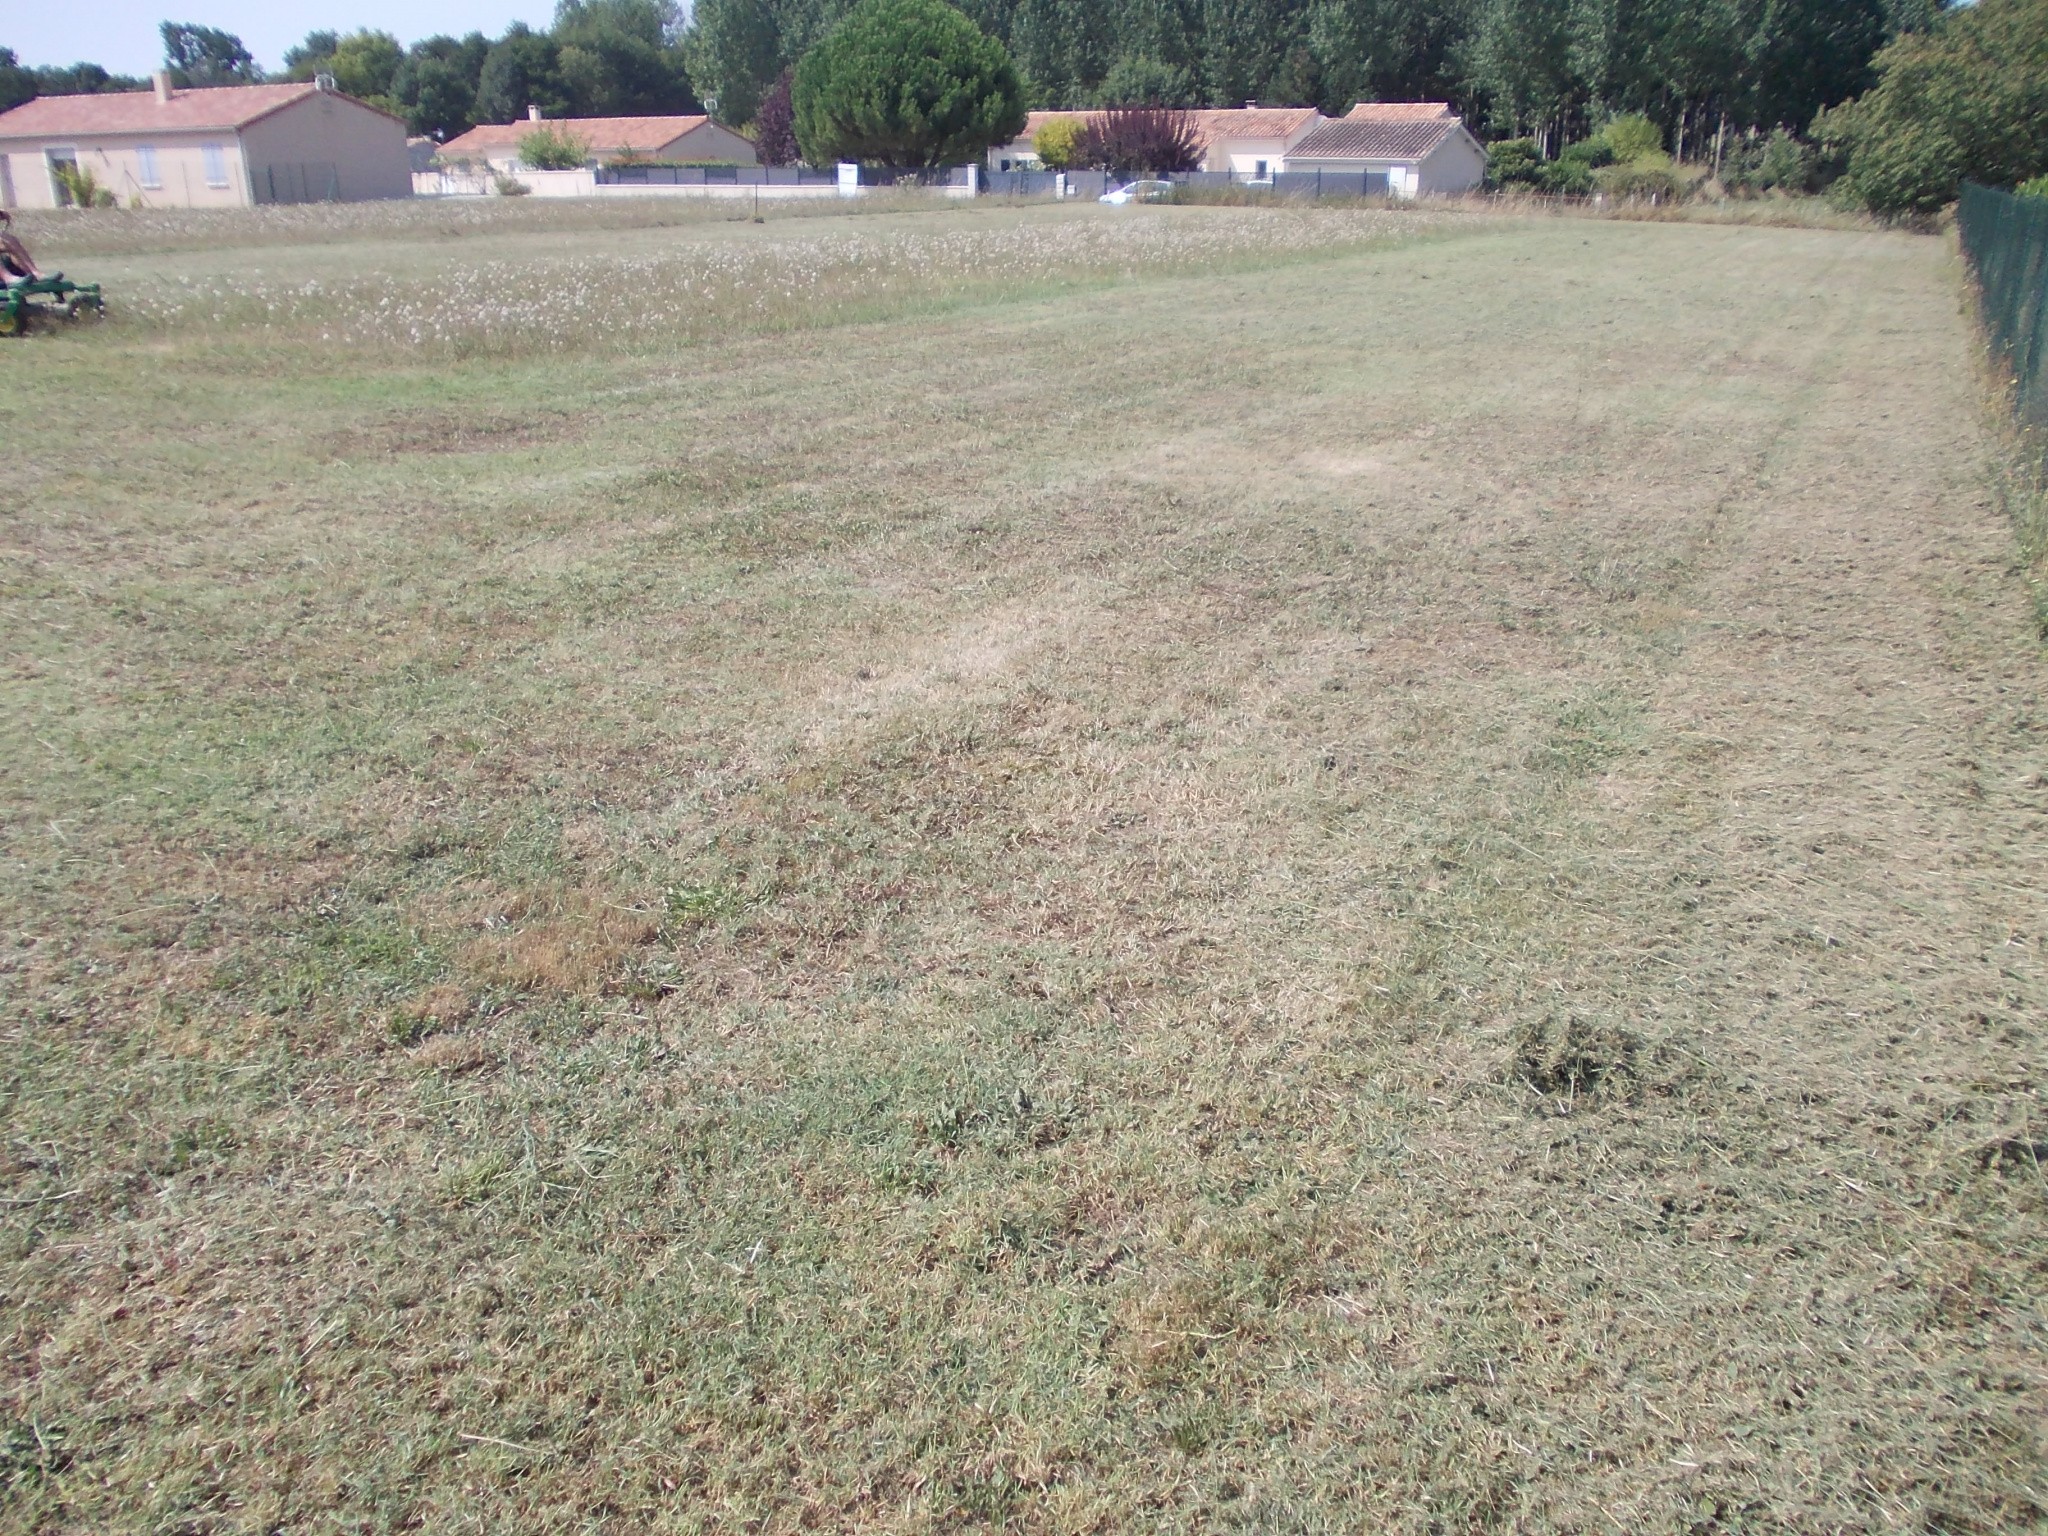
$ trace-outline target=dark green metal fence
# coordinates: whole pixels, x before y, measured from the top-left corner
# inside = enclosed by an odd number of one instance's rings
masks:
[[[2023,425],[2048,430],[2048,198],[2023,197],[1966,183],[1958,207],[1958,226],[1962,247],[1978,286],[1983,320],[1993,348],[2009,362],[2014,382],[2014,407]]]

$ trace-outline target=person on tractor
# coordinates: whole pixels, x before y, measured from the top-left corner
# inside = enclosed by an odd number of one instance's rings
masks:
[[[14,286],[39,280],[42,275],[30,256],[24,244],[11,231],[11,214],[0,208],[0,281],[7,286]]]

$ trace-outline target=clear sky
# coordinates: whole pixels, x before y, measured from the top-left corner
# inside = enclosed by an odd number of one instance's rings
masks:
[[[459,35],[475,30],[495,37],[516,19],[541,27],[553,19],[554,0],[95,0],[78,7],[35,0],[8,0],[0,10],[0,46],[13,48],[24,65],[65,65],[85,59],[120,74],[146,75],[162,61],[158,25],[164,18],[218,27],[239,36],[266,70],[279,68],[284,51],[315,29],[346,31],[367,27],[389,31],[407,43],[439,33]]]

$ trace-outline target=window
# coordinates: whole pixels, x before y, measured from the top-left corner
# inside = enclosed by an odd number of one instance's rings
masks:
[[[211,188],[223,188],[229,185],[223,146],[216,144],[202,145],[203,168],[207,186]]]
[[[53,200],[56,206],[72,206],[73,199],[67,174],[77,166],[77,150],[70,147],[52,147],[45,151],[46,163],[50,173],[53,192]]]
[[[159,189],[161,184],[156,147],[148,145],[139,145],[136,150],[140,185],[147,189]]]
[[[1264,159],[1255,160],[1255,179],[1263,180],[1268,178],[1268,161]]]

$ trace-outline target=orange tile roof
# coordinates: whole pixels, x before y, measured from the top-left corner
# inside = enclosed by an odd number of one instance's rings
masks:
[[[1037,110],[1028,113],[1026,125],[1018,136],[1018,140],[1031,140],[1047,123],[1057,120],[1075,119],[1085,121],[1096,114],[1090,112],[1073,110]]]
[[[1282,108],[1186,109],[1197,143],[1205,150],[1220,140],[1260,138],[1284,139],[1318,117],[1316,108]],[[1032,140],[1047,122],[1062,119],[1091,120],[1100,115],[1098,111],[1066,110],[1031,111],[1019,140]]]
[[[1196,136],[1205,148],[1220,140],[1264,138],[1283,139],[1319,115],[1314,108],[1259,108],[1201,109],[1188,113],[1194,121]]]
[[[1370,122],[1385,121],[1428,120],[1455,116],[1449,104],[1444,102],[1362,102],[1354,105],[1344,120]]]
[[[156,131],[233,131],[318,92],[316,85],[309,82],[174,90],[169,101],[158,101],[154,90],[37,97],[0,115],[0,138],[45,138],[76,134],[138,134]]]
[[[628,147],[651,154],[711,120],[702,114],[690,116],[662,116],[521,120],[505,124],[480,125],[440,146],[443,157],[516,149],[524,138],[542,128],[568,133],[584,142],[593,155],[613,154]]]
[[[1425,157],[1459,129],[1460,121],[1456,116],[1430,117],[1412,115],[1361,119],[1354,116],[1323,122],[1301,138],[1288,153],[1290,162],[1308,159],[1410,160]]]

